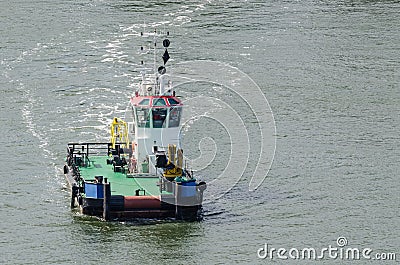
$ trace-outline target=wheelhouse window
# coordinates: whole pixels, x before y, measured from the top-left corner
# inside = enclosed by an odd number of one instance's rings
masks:
[[[173,98],[169,98],[167,99],[169,104],[172,105],[179,105],[179,102]]]
[[[166,103],[164,99],[162,98],[155,98],[157,99],[153,99],[153,106],[166,106]]]
[[[144,106],[145,104],[145,106],[149,105],[150,99],[142,99],[144,100],[140,101],[138,105]]]
[[[175,107],[170,109],[169,122],[169,128],[175,127],[179,127],[181,115],[182,109],[181,107]]]
[[[142,127],[149,128],[150,126],[150,109],[148,108],[137,108],[136,111],[136,115],[137,125],[138,127]]]
[[[153,124],[153,128],[164,128],[166,127],[166,123],[167,109],[165,108],[153,108],[152,110]]]

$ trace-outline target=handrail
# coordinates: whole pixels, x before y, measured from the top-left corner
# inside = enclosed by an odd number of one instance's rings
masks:
[[[68,143],[68,152],[76,153],[79,152],[85,153],[87,157],[92,154],[96,154],[100,152],[89,152],[92,150],[99,150],[97,151],[103,150],[107,150],[107,154],[110,154],[111,150],[116,148],[112,147],[112,143],[108,142],[97,142],[99,143],[93,142],[71,142],[73,143]],[[128,146],[128,144],[126,143],[116,143],[116,145],[123,145]],[[102,147],[95,147],[97,146],[104,146]]]

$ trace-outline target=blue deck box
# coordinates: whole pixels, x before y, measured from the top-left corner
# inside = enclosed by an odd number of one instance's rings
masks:
[[[181,189],[181,196],[184,197],[189,197],[196,196],[196,184],[195,180],[189,180],[191,181],[183,182],[181,184],[182,188]]]
[[[102,199],[104,198],[103,184],[97,183],[85,183],[85,193],[87,198],[91,198]]]

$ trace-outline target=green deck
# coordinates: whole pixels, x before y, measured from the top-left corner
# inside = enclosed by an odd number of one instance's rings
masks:
[[[114,172],[113,165],[106,164],[109,157],[105,156],[90,156],[90,165],[86,167],[80,167],[81,176],[86,180],[84,181],[94,180],[95,176],[102,176],[107,179],[110,184],[111,188],[111,195],[135,196],[135,191],[138,189],[145,189],[145,195],[150,195],[157,196],[161,194],[158,184],[160,178],[156,177],[139,175],[128,175],[124,173]],[[171,193],[161,192],[164,194],[169,194]]]

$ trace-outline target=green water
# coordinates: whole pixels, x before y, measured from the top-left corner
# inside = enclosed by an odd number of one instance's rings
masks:
[[[0,1],[0,94],[1,151],[0,156],[0,264],[236,264],[297,263],[293,260],[261,260],[256,251],[266,243],[275,248],[336,246],[336,238],[346,236],[349,247],[370,247],[376,252],[399,252],[399,185],[400,63],[399,2],[395,1],[137,1],[125,0],[43,1]],[[211,184],[205,193],[204,218],[201,222],[187,223],[153,220],[136,223],[106,223],[81,216],[69,209],[69,191],[62,171],[68,141],[108,141],[109,125],[114,116],[123,117],[141,59],[136,53],[142,43],[139,33],[144,26],[151,30],[155,27],[170,31],[170,71],[184,76],[186,70],[175,67],[176,63],[191,60],[209,60],[231,65],[244,72],[258,85],[270,104],[275,120],[276,151],[272,167],[262,185],[255,192],[249,192],[249,182],[257,165],[260,152],[257,129],[268,122],[257,120],[244,99],[238,100],[232,90],[220,85],[207,83],[187,84],[180,92],[187,104],[186,113],[200,112],[198,118],[189,123],[182,139],[186,157],[194,161],[197,176]],[[241,118],[248,129],[234,151],[228,130],[230,124],[239,124]],[[236,110],[217,121],[204,114],[202,107],[211,105],[216,115],[226,109],[222,102]],[[228,165],[239,168],[222,179],[218,177]],[[261,97],[253,89],[243,87],[248,99]],[[212,197],[229,183],[230,190],[218,199]],[[327,259],[324,264],[345,263],[346,261]],[[245,79],[234,75],[232,87]],[[261,104],[255,111],[268,111],[267,105]],[[205,160],[197,159],[202,153],[207,155]],[[218,69],[232,71],[227,65]],[[247,154],[246,142],[252,146]],[[212,96],[220,100],[208,101]],[[303,260],[306,265],[313,261]]]

